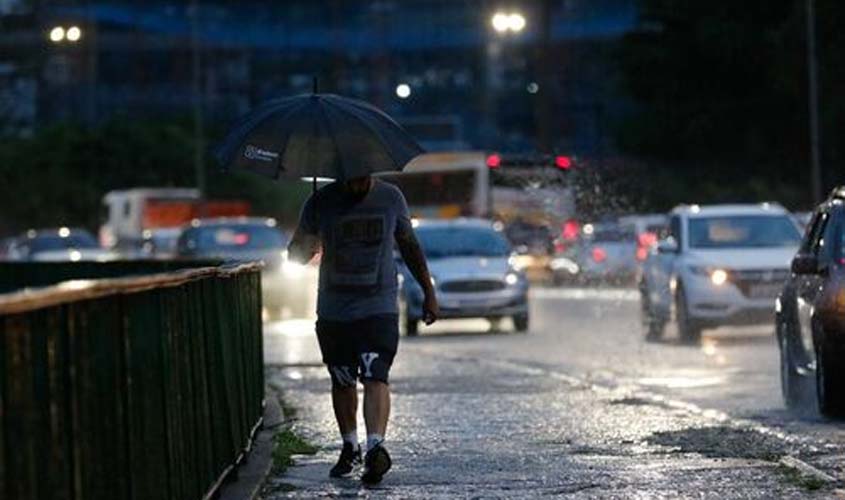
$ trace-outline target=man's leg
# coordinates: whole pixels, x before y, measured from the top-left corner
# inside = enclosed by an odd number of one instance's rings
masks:
[[[317,335],[323,357],[331,377],[331,389],[333,408],[343,444],[338,462],[330,471],[330,477],[343,477],[352,472],[361,461],[361,453],[356,429],[358,401],[357,393],[358,363],[355,355],[356,347],[350,340],[350,329],[348,324],[319,320],[317,324]]]
[[[358,403],[357,390],[356,386],[350,386],[344,387],[333,385],[332,390],[332,401],[335,415],[341,435],[346,436],[355,431],[357,427],[357,415]]]
[[[385,435],[390,412],[390,394],[389,385],[383,382],[374,380],[364,380],[364,419],[368,436],[375,435],[382,437]]]
[[[364,460],[365,466],[362,481],[367,484],[375,484],[380,482],[385,473],[391,468],[391,458],[384,446],[384,438],[390,413],[389,372],[398,347],[398,321],[396,315],[383,315],[369,318],[365,330],[365,339],[360,355],[360,366],[361,378],[364,385],[364,416],[367,433],[367,453]]]

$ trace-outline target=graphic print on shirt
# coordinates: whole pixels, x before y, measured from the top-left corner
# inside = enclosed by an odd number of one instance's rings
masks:
[[[383,244],[386,237],[386,221],[384,215],[356,215],[338,219],[333,228],[333,237],[335,245],[334,260],[330,275],[332,285],[338,288],[360,289],[365,288],[373,289],[379,286],[380,270]]]

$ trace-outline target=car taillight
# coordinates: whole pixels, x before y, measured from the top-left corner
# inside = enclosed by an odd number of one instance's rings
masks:
[[[593,247],[591,254],[592,258],[596,263],[600,263],[605,261],[607,257],[607,253],[603,248],[599,247]]]
[[[497,154],[492,154],[487,157],[486,162],[488,168],[493,169],[498,169],[501,165],[501,157]]]
[[[657,243],[658,238],[656,233],[650,232],[645,232],[638,235],[638,242],[639,246],[647,248]]]
[[[580,226],[577,221],[573,219],[569,219],[563,224],[562,231],[562,238],[566,241],[573,241],[577,239],[579,235],[580,231]]]

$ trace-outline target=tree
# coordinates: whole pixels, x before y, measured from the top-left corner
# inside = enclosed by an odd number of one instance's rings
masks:
[[[647,163],[649,181],[661,180],[649,194],[654,202],[663,207],[682,201],[729,201],[779,199],[793,206],[810,204],[806,87],[806,68],[803,0],[690,1],[642,0],[642,12],[646,25],[655,28],[626,37],[619,51],[619,61],[624,71],[623,87],[636,105],[616,127],[617,141],[623,151]],[[843,48],[843,35],[834,27],[845,12],[845,7],[833,0],[819,1],[820,36],[819,43],[822,66],[823,140],[826,136],[823,165],[841,161],[834,140],[843,124],[838,111],[845,103],[839,90],[843,77],[834,62]],[[842,180],[830,175],[827,184]]]
[[[139,122],[116,118],[98,127],[87,128],[72,124],[58,124],[38,131],[30,138],[6,138],[0,142],[0,199],[6,200],[0,216],[0,234],[11,234],[31,227],[82,226],[94,230],[100,225],[100,207],[102,196],[110,190],[137,187],[194,186],[193,151],[194,145],[190,126],[187,120]],[[293,182],[282,183],[246,174],[225,174],[210,160],[207,166],[208,192],[210,198],[236,198],[251,201],[254,213],[278,217],[283,225],[293,225],[298,214],[298,208],[311,188],[305,183]]]

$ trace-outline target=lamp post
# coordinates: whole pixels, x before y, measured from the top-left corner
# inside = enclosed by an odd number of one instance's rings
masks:
[[[501,86],[502,76],[502,64],[501,60],[502,50],[502,40],[508,37],[519,35],[526,29],[527,21],[523,13],[517,12],[496,11],[489,19],[494,35],[488,39],[485,49],[485,61],[486,65],[483,100],[483,112],[489,131],[497,129],[495,98],[496,90]]]
[[[820,140],[818,72],[818,63],[816,49],[816,27],[815,0],[805,0],[806,12],[806,25],[807,47],[809,125],[811,162],[811,185],[814,204],[822,200],[822,182]]]

